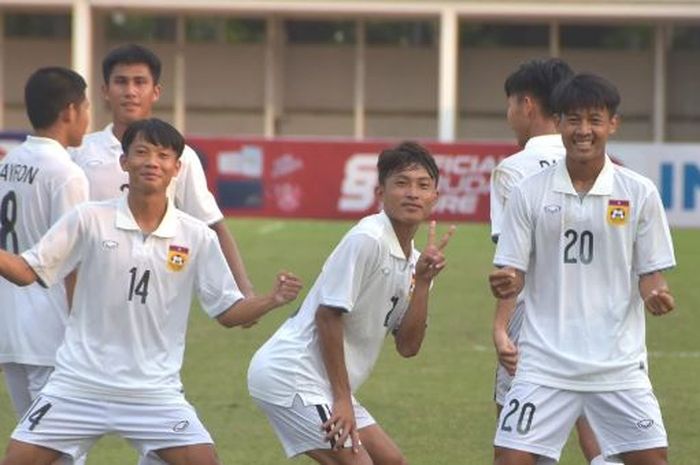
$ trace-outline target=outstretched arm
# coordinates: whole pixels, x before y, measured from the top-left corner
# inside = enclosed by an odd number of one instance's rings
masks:
[[[429,226],[428,233],[428,241],[425,248],[416,264],[415,275],[415,284],[408,309],[395,334],[395,342],[397,350],[403,357],[411,357],[416,355],[419,351],[425,336],[428,308],[429,291],[432,280],[445,268],[446,260],[443,252],[455,230],[454,225],[444,234],[440,242],[436,244],[435,234],[436,222],[432,221]]]
[[[293,274],[285,272],[280,272],[277,276],[273,290],[267,294],[240,299],[225,311],[217,316],[217,321],[224,326],[229,327],[244,325],[257,320],[270,311],[274,309],[282,306],[296,298],[302,287],[301,280]]]
[[[254,296],[253,286],[248,276],[236,242],[233,236],[226,225],[224,220],[222,220],[210,225],[210,227],[216,234],[223,253],[239,288],[245,297],[250,297]]]
[[[26,286],[33,283],[39,279],[35,272],[22,257],[0,249],[0,276],[19,286]]]

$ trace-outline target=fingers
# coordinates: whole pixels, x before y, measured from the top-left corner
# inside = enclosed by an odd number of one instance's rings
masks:
[[[667,289],[655,289],[644,299],[645,306],[649,312],[656,316],[663,315],[672,311],[675,307],[675,301],[673,297]]]
[[[443,250],[447,245],[454,234],[456,230],[456,225],[452,224],[449,228],[447,232],[443,235],[441,240],[437,247],[439,250]]]
[[[515,375],[517,364],[517,354],[512,356],[504,357],[499,357],[499,361],[501,365],[505,368],[509,375]]]
[[[426,245],[426,249],[427,248],[434,245],[435,243],[436,226],[436,222],[437,221],[433,220],[429,222],[428,231],[428,240]]]
[[[274,290],[276,300],[280,302],[288,302],[295,299],[297,297],[303,286],[302,280],[290,272],[282,271],[277,274],[275,288],[275,292]]]
[[[356,430],[349,421],[343,421],[342,419],[332,416],[329,420],[324,423],[323,427],[326,432],[325,437],[326,441],[333,441],[332,446],[334,450],[339,450],[343,448],[349,436],[351,439],[353,450],[359,446],[359,436]]]
[[[520,291],[520,280],[517,271],[512,268],[502,268],[494,271],[489,275],[489,283],[494,296],[500,299],[515,298]]]

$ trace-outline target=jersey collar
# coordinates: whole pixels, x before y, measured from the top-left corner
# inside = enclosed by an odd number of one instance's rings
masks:
[[[528,150],[541,148],[542,147],[562,147],[563,145],[562,139],[560,134],[545,134],[547,135],[535,136],[530,138],[525,144],[524,149],[528,149]]]
[[[593,186],[586,195],[608,195],[612,194],[613,185],[614,167],[612,162],[607,154],[606,154],[603,168],[599,174]],[[564,161],[555,166],[555,170],[553,182],[553,191],[567,194],[578,195],[574,188]]]
[[[117,210],[115,224],[117,228],[122,229],[136,231],[140,231],[140,228],[136,222],[128,205],[127,199],[128,195],[123,195],[117,199]],[[177,228],[176,222],[177,218],[176,214],[176,210],[170,199],[168,199],[168,206],[164,217],[158,227],[150,234],[163,238],[170,238],[175,236]]]
[[[385,241],[389,247],[390,254],[395,257],[405,260],[408,260],[404,253],[390,219],[386,213],[382,210],[379,214],[379,217],[389,232],[385,237]],[[411,256],[413,255],[414,245],[413,239],[411,242]]]
[[[109,147],[112,152],[116,154],[118,152],[120,156],[122,153],[122,146],[120,141],[116,137],[113,132],[113,123],[109,123],[102,131],[103,136]]]
[[[61,157],[65,155],[67,160],[71,160],[70,155],[67,151],[66,148],[57,141],[51,138],[28,135],[25,142],[26,143],[31,146],[40,147],[45,147],[54,150],[57,156]]]

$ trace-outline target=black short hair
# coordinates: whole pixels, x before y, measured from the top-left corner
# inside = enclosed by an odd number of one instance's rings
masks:
[[[135,44],[126,44],[111,50],[105,57],[102,62],[102,68],[104,83],[108,85],[110,77],[115,66],[125,64],[143,64],[147,65],[153,78],[154,84],[158,84],[160,79],[162,66],[161,62],[158,56],[148,48]]]
[[[616,115],[621,100],[620,95],[615,85],[605,78],[598,75],[587,73],[580,73],[561,83],[556,87],[553,93],[552,98],[555,113],[562,115],[581,109],[606,108],[610,116]]]
[[[178,159],[182,154],[185,143],[184,138],[176,128],[164,121],[157,118],[150,118],[133,122],[127,128],[122,137],[122,148],[124,155],[128,154],[129,147],[139,135],[146,141],[152,144],[163,147],[172,149],[176,152]]]
[[[59,114],[71,104],[80,105],[85,99],[86,82],[79,74],[69,69],[61,67],[45,67],[37,70],[30,76],[25,85],[25,105],[27,114],[33,129],[44,129],[50,127],[58,120]]]
[[[406,141],[392,148],[383,150],[379,155],[377,164],[379,185],[383,185],[386,179],[392,174],[413,166],[419,166],[425,168],[429,175],[435,182],[436,187],[439,180],[439,171],[433,156],[422,146],[414,142]]]
[[[504,84],[505,96],[530,94],[541,106],[543,113],[550,115],[554,115],[550,97],[556,86],[561,82],[571,77],[574,73],[571,67],[563,60],[556,58],[551,58],[547,59],[535,59],[522,63],[517,70],[512,73],[506,80]]]

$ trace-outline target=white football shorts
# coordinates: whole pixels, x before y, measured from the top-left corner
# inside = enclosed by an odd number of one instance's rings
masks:
[[[629,452],[655,448],[664,448],[668,446],[667,437],[659,405],[651,389],[634,389],[602,392],[570,391],[516,381],[508,392],[498,423],[494,442],[495,446],[524,451],[539,455],[538,465],[553,464],[557,463],[564,445],[577,419],[582,415],[586,417],[599,443],[603,455],[608,460],[621,462],[619,454]]]
[[[111,432],[125,438],[143,457],[160,449],[197,444],[213,444],[213,440],[199,419],[194,408],[184,399],[176,403],[154,405],[139,403],[127,403],[92,399],[60,397],[40,394],[22,418],[12,434],[13,439],[59,451],[75,458],[85,454],[100,437]]]
[[[331,416],[330,404],[312,405],[304,405],[300,396],[296,394],[292,407],[286,407],[273,404],[257,398],[253,398],[256,403],[266,415],[281,442],[286,454],[290,458],[309,451],[318,449],[325,450],[331,449],[336,445],[333,440],[327,442],[322,426]],[[358,404],[353,404],[357,428],[361,429],[372,425],[376,423],[374,419],[365,408]],[[351,447],[351,441],[349,437],[343,447]]]

